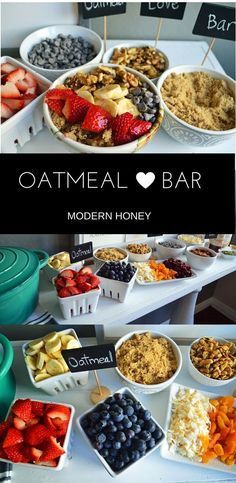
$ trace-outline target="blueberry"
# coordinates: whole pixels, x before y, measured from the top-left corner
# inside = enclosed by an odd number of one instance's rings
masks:
[[[163,434],[161,430],[162,429],[157,428],[152,434],[152,436],[155,440],[156,442],[160,440],[162,438]]]
[[[90,415],[90,419],[94,422],[98,421],[100,417],[99,413],[98,412],[94,412]]]
[[[117,450],[119,450],[121,447],[121,442],[119,441],[113,441],[112,444],[113,448]]]
[[[112,433],[108,433],[107,436],[107,440],[109,441],[113,441],[115,439],[115,435]]]
[[[86,432],[89,437],[93,437],[96,433],[96,429],[95,428],[91,428],[91,427],[87,429]]]
[[[132,427],[132,423],[128,417],[124,417],[123,422],[122,420],[123,427],[127,429]]]
[[[156,442],[154,438],[152,438],[148,441],[147,442],[147,448],[149,449],[153,448],[156,444]]]
[[[139,439],[135,441],[134,444],[134,448],[139,451],[146,451],[146,442],[144,440],[140,439]]]
[[[123,424],[120,423],[118,423],[117,422],[116,427],[118,431],[122,431],[124,428]],[[121,422],[123,423],[123,421]]]
[[[106,458],[107,463],[111,466],[113,465],[115,461],[114,457],[113,457],[110,455],[109,454]]]
[[[150,440],[151,438],[152,437],[150,432],[145,430],[143,431],[141,431],[139,435],[140,438],[146,442]]]
[[[120,460],[116,460],[114,464],[114,468],[117,470],[121,470],[123,468],[125,463],[123,462],[125,461]]]
[[[104,448],[102,448],[99,452],[102,457],[106,458],[109,454],[109,453],[108,449]]]
[[[98,450],[99,451],[103,448],[103,444],[96,441],[94,443],[94,448]]]
[[[141,426],[138,424],[133,424],[132,428],[136,435],[137,434],[141,432]]]
[[[113,457],[115,458],[117,455],[117,448],[116,450],[113,446],[109,451],[109,454]]]
[[[156,429],[156,424],[151,420],[147,420],[149,421],[146,421],[145,425],[145,429],[150,432],[153,433]]]
[[[105,447],[103,448],[110,449],[112,446],[111,441],[107,440],[106,440],[103,446]]]
[[[118,431],[115,436],[116,441],[117,441],[121,443],[125,442],[126,440],[126,436],[124,432],[122,431]]]
[[[131,439],[132,438],[128,439],[123,443],[123,447],[128,448],[130,448],[132,444],[132,440]]]
[[[129,406],[125,407],[124,412],[127,416],[132,416],[130,415],[134,414],[134,410],[133,406],[127,405]]]
[[[110,396],[106,399],[106,403],[110,405],[115,402],[115,400],[113,396]]]
[[[124,433],[126,434],[126,438],[131,439],[135,436],[135,433],[133,429],[129,429]]]
[[[132,399],[128,398],[127,397],[126,401],[129,406],[133,406],[134,405],[134,401]]]
[[[98,432],[99,431],[103,429],[107,424],[106,420],[100,420],[96,423],[95,428]]]
[[[101,414],[102,420],[108,420],[110,419],[110,415],[108,411],[106,410],[102,411]]]
[[[138,419],[137,424],[140,425],[141,428],[144,427],[145,423],[143,419],[139,418],[141,419]]]
[[[101,434],[97,434],[96,437],[96,441],[101,444],[103,444],[106,440],[106,435],[103,433],[99,433]]]
[[[132,450],[130,453],[130,460],[134,462],[135,461],[136,461],[140,458],[140,454],[138,450]]]
[[[151,419],[151,415],[150,411],[146,410],[144,410],[142,416],[145,421],[147,421]]]
[[[142,407],[141,403],[137,401],[134,403],[134,408],[135,412],[139,411]]]
[[[117,431],[116,425],[115,425],[114,421],[110,420],[109,420],[107,425],[106,427],[109,433],[110,432],[112,433]]]
[[[81,425],[83,428],[84,429],[88,428],[90,423],[89,422],[86,418],[81,422]]]
[[[134,414],[129,417],[129,418],[132,423],[136,423],[138,419],[136,415],[137,414]]]
[[[124,417],[123,413],[119,413],[112,411],[111,414],[112,419],[116,422],[117,422],[117,423],[122,421]]]

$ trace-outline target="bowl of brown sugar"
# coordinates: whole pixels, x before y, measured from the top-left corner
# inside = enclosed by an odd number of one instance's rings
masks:
[[[236,134],[235,121],[235,81],[225,74],[214,71],[198,65],[183,65],[169,69],[162,74],[158,82],[157,87],[164,111],[164,120],[162,124],[165,131],[173,138],[182,144],[194,145],[198,147],[209,147],[230,139]]]

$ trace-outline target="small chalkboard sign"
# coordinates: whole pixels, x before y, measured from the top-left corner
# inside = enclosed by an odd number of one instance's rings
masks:
[[[203,3],[200,10],[192,33],[196,35],[206,36],[209,37],[235,41],[235,8],[216,4],[208,3]]]
[[[74,248],[70,250],[70,257],[71,263],[73,263],[87,259],[92,257],[93,255],[93,246],[92,242],[88,242],[86,243],[80,244],[73,247]]]
[[[124,2],[84,2],[80,4],[79,5],[79,6],[82,10],[82,14],[84,19],[87,19],[108,16],[122,14],[126,13],[126,3]]]
[[[87,346],[82,348],[70,349],[62,351],[62,355],[68,366],[71,372],[79,372],[95,370],[111,368],[116,366],[116,357],[114,345],[110,344],[102,344],[104,345],[91,346]]]
[[[183,18],[186,6],[186,3],[182,2],[141,2],[141,6],[140,13],[141,16],[145,16],[165,18],[180,20],[184,19]]]

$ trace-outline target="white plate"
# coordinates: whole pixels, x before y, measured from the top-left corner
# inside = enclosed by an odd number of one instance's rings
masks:
[[[161,447],[160,452],[162,457],[169,460],[176,462],[183,463],[199,467],[203,470],[208,469],[236,475],[236,465],[230,466],[227,465],[218,460],[213,460],[206,464],[200,463],[202,462],[193,461],[188,458],[177,453],[170,452],[168,444],[167,439],[165,439]],[[175,383],[174,382],[171,386],[168,404],[166,421],[164,429],[166,434],[167,434],[170,425],[172,409],[172,401],[180,389],[191,389],[189,387]],[[215,398],[222,397],[220,394],[204,391],[196,390],[200,393],[210,398]]]
[[[197,273],[191,268],[192,272],[192,276],[191,277],[179,278],[169,280],[165,280],[148,282],[139,280],[138,275],[138,271],[137,269],[136,282],[140,285],[148,286],[153,285],[158,285],[166,283],[170,283],[190,280],[197,277]],[[161,263],[165,260],[154,260],[158,263]],[[142,262],[145,263],[149,263],[147,262]],[[142,263],[141,261],[140,263]]]

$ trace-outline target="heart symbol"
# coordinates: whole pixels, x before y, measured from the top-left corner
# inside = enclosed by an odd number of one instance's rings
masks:
[[[151,186],[155,179],[155,175],[153,172],[149,172],[145,174],[146,173],[140,172],[138,174],[137,172],[136,178],[137,182],[145,189],[146,189],[150,186]]]

